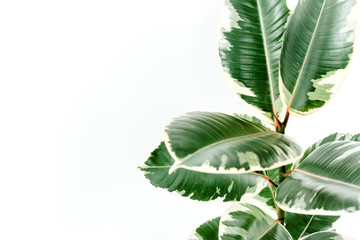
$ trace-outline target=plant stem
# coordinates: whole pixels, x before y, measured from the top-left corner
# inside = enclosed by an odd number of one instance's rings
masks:
[[[280,122],[276,117],[276,122],[275,126],[276,132],[283,134],[285,134],[285,130],[289,116],[289,111],[287,111],[287,113],[285,117],[284,122]],[[286,166],[281,166],[279,169],[279,184],[286,178],[285,173],[286,175]],[[279,222],[284,225],[285,217],[285,211],[284,211],[281,209],[279,207],[277,213]],[[276,203],[275,204],[277,207]]]
[[[283,166],[279,168],[279,184],[281,184],[281,183],[285,178],[285,176],[284,176],[286,172],[286,166]],[[280,208],[279,207],[278,214],[278,219],[281,224],[284,224],[285,216],[285,211],[284,211]]]

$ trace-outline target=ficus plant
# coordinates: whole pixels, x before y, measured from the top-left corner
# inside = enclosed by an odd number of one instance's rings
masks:
[[[333,230],[333,224],[344,213],[353,213],[360,210],[360,134],[334,133],[318,141],[304,151],[284,132],[291,116],[304,116],[312,113],[323,107],[333,96],[346,76],[353,51],[355,24],[354,12],[356,0],[300,0],[293,12],[289,11],[285,0],[225,0],[225,6],[219,44],[219,53],[225,75],[230,81],[242,105],[249,115],[231,115],[215,112],[191,112],[175,118],[166,126],[164,139],[141,168],[147,178],[153,185],[195,200],[208,201],[219,199],[225,202],[230,201],[235,203],[223,215],[202,224],[192,233],[189,239],[220,240],[241,239],[274,239],[278,240],[301,239],[347,239]],[[250,203],[247,199],[256,198],[264,204]]]

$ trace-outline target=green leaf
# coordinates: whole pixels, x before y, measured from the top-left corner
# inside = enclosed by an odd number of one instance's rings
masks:
[[[297,213],[286,212],[285,219],[285,226],[295,240],[313,233],[320,231],[331,230],[333,223],[339,219],[339,216],[327,216],[311,215],[295,214]]]
[[[255,198],[261,202],[265,203],[266,205],[272,209],[277,211],[277,206],[275,206],[275,193],[276,189],[269,183],[268,182],[268,187],[264,188]],[[277,169],[273,169],[266,171],[266,175],[276,184],[279,184],[279,168],[275,168]],[[286,171],[290,171],[292,167],[292,164],[288,164],[290,165],[286,165]]]
[[[327,231],[323,231],[325,232],[320,232],[314,233],[303,238],[300,239],[303,240],[356,240],[348,237],[346,237],[335,232]]]
[[[243,173],[271,169],[297,161],[301,153],[301,149],[295,142],[285,135],[273,132],[262,126],[243,119],[220,113],[202,112],[191,112],[175,119],[166,127],[165,134],[166,144],[171,156],[175,159],[175,163],[169,172],[179,168],[185,168],[197,171],[212,173]]]
[[[256,196],[254,198],[261,202],[265,203],[268,207],[273,210],[277,210],[276,206],[275,205],[275,193],[276,189],[269,183],[268,182],[267,187],[263,188],[260,193]]]
[[[269,127],[265,124],[258,118],[257,117],[246,114],[239,114],[235,113],[234,116],[238,118],[247,120],[254,123],[258,124],[266,128],[270,131],[271,131]]]
[[[204,223],[197,228],[191,235],[188,240],[218,240],[218,233],[219,227],[220,217],[217,217],[217,218],[210,220]]]
[[[305,236],[315,232],[327,230],[331,228],[333,223],[340,218],[337,216],[328,216],[308,215],[286,212],[285,223],[285,227],[290,233],[294,239],[298,239],[302,236]],[[264,203],[272,209],[277,211],[277,208],[274,203],[275,199],[275,193],[276,189],[272,185],[268,184],[268,187],[264,189],[254,198]],[[277,184],[279,184],[279,169],[274,169],[267,171],[267,175]],[[291,171],[291,164],[286,166],[287,171]]]
[[[317,215],[340,215],[344,212],[354,212],[360,210],[360,166],[359,162],[360,156],[360,142],[350,141],[337,141],[327,143],[319,147],[304,159],[297,169],[292,170],[291,174],[278,186],[276,193],[276,200],[279,207],[286,211],[304,214]]]
[[[182,196],[189,197],[194,200],[205,201],[213,200],[221,197],[225,202],[230,201],[238,201],[250,198],[256,195],[267,185],[267,180],[251,173],[239,174],[215,174],[199,172],[181,168],[180,168],[169,175],[169,170],[174,163],[174,159],[170,155],[163,142],[154,150],[149,158],[140,169],[145,173],[145,177],[155,186],[168,190],[170,192],[176,192]]]
[[[360,134],[354,134],[338,133],[334,133],[318,141],[312,145],[308,148],[306,150],[301,158],[299,162],[300,163],[309,155],[315,150],[319,147],[327,143],[337,141],[355,141],[360,142]]]
[[[280,240],[291,240],[292,238],[290,234],[278,221],[274,219],[259,208],[253,205],[245,203],[237,203],[228,209],[221,218],[219,228],[219,239],[224,240],[229,240],[254,239],[271,240],[275,239]]]
[[[282,43],[282,38],[289,13],[285,0],[225,0],[225,8],[223,16],[223,22],[221,30],[221,38],[219,44],[219,53],[225,73],[234,87],[234,89],[239,97],[241,104],[255,115],[270,124],[274,122],[273,111],[277,113],[277,117],[281,115],[283,108],[279,92],[279,62]]]
[[[346,75],[348,66],[353,50],[354,36],[356,13],[353,11],[356,0],[348,0],[344,1],[334,0],[300,0],[288,24],[284,39],[280,62],[280,90],[283,100],[292,114],[300,116],[309,114],[317,110],[330,100],[340,86]]]

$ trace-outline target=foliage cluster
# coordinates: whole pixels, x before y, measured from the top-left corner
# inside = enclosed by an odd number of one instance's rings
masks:
[[[164,140],[141,168],[147,178],[153,185],[195,200],[206,201],[217,199],[236,202],[222,216],[205,222],[192,233],[189,239],[195,240],[265,239],[287,240],[292,239],[347,239],[331,229],[333,224],[344,212],[355,212],[360,210],[360,134],[334,133],[315,143],[304,152],[292,138],[284,134],[290,116],[304,116],[312,113],[324,106],[336,92],[346,75],[353,50],[355,25],[354,14],[356,0],[300,0],[294,11],[290,13],[285,0],[225,0],[224,22],[221,29],[219,52],[225,74],[232,83],[240,102],[250,115],[230,115],[213,112],[191,112],[175,118],[166,126]],[[244,202],[254,197],[263,202],[278,215],[275,219],[258,206]]]

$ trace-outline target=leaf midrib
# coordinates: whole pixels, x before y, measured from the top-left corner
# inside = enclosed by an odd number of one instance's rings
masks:
[[[212,147],[219,144],[230,141],[244,138],[268,134],[269,133],[275,133],[272,131],[267,131],[265,132],[260,132],[258,133],[245,135],[231,138],[221,140],[208,145],[197,150],[193,153],[190,154],[184,158],[178,158],[181,162],[182,165],[193,156],[199,153],[200,152]]]
[[[265,176],[258,174],[254,172],[247,172],[245,173],[238,173],[230,174],[218,173],[215,175],[227,175],[225,176],[234,175],[244,175],[249,174],[253,175],[266,179]],[[150,166],[147,165],[139,167],[141,170],[152,169],[169,169],[173,166]],[[182,168],[185,169],[188,171],[195,172],[199,172],[192,169]],[[216,173],[211,173],[201,172],[201,173],[214,175]],[[272,189],[271,189],[274,201],[275,204],[275,200]],[[169,175],[171,175],[170,173]]]
[[[301,234],[300,233],[299,239],[304,235],[306,231],[309,227],[311,223],[315,216],[316,215],[312,215],[312,216],[307,224]]]
[[[305,174],[313,177],[327,181],[333,182],[355,188],[360,189],[360,186],[356,185],[346,182],[339,180],[333,179],[326,177],[314,174],[315,173],[311,173],[300,169],[295,169],[291,172],[297,172]]]
[[[324,0],[322,7],[320,11],[319,16],[316,23],[313,34],[311,39],[305,56],[303,62],[302,66],[300,70],[299,75],[297,79],[292,93],[291,98],[287,107],[287,109],[290,109],[293,99],[298,87],[305,65],[306,61],[307,63],[308,56],[314,40],[322,15],[324,8],[325,5],[327,0]]]
[[[275,115],[276,115],[276,111],[275,100],[273,82],[272,75],[271,71],[269,55],[267,41],[266,35],[264,27],[262,13],[261,4],[259,4],[259,0],[256,0],[259,12],[259,17],[262,35],[263,35],[263,42],[267,68],[268,76],[270,84],[270,88],[272,105],[273,110]]]
[[[267,234],[276,224],[277,222],[278,224],[278,220],[275,220],[263,233],[255,240],[258,240]]]

